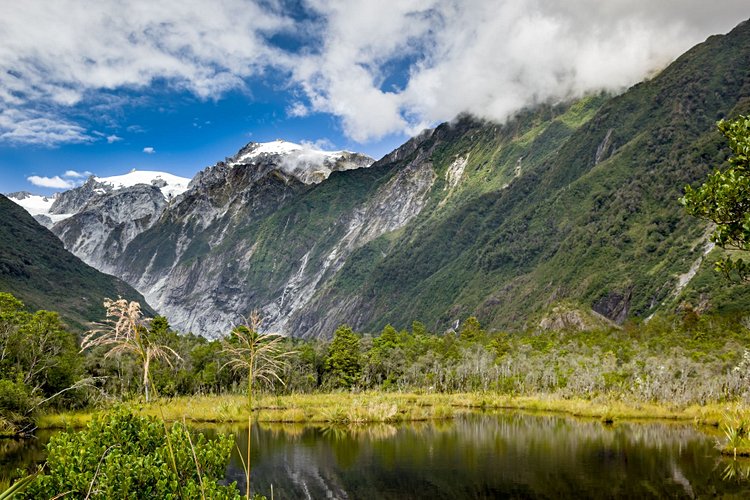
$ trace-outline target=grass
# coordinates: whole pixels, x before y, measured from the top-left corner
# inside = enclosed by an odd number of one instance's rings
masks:
[[[492,393],[425,394],[408,393],[363,392],[353,393],[297,394],[280,396],[264,395],[255,398],[253,409],[259,422],[274,423],[385,423],[449,419],[463,413],[480,410],[509,409],[535,412],[568,414],[572,416],[599,419],[606,424],[623,420],[676,420],[717,427],[726,420],[726,414],[750,416],[750,407],[737,403],[717,403],[679,407],[662,404],[642,404],[611,400],[564,399],[550,395],[528,396],[514,396]],[[128,403],[128,407],[139,414],[160,417],[167,421],[185,420],[200,423],[223,423],[246,422],[248,417],[247,397],[243,395],[185,397],[162,399],[148,404]],[[74,428],[83,427],[97,411],[49,414],[40,417],[38,424],[39,429]],[[738,454],[745,450],[738,448]]]

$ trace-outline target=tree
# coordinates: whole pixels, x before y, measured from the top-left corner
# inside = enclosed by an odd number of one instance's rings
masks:
[[[696,217],[713,222],[716,226],[710,240],[722,248],[746,251],[750,250],[750,117],[741,116],[734,120],[728,121],[722,120],[717,125],[721,133],[727,138],[733,154],[728,160],[729,166],[722,170],[716,169],[701,186],[695,189],[689,186],[685,187],[685,195],[680,201],[685,206],[688,213]],[[716,269],[729,277],[735,276],[744,281],[750,280],[750,264],[741,258],[734,259],[729,255],[716,262]]]
[[[474,342],[481,340],[485,337],[485,333],[475,315],[467,318],[461,327],[459,334],[459,338],[463,341]]]
[[[19,327],[28,320],[29,314],[24,309],[24,304],[11,294],[2,292],[0,295],[0,378],[8,378],[11,373],[12,356],[11,351],[13,347],[18,341],[17,339]]]
[[[143,374],[143,388],[146,401],[150,401],[150,364],[155,359],[161,359],[171,366],[171,358],[182,359],[172,347],[158,343],[161,323],[157,324],[157,330],[151,332],[147,327],[147,320],[142,317],[140,305],[137,301],[130,301],[120,298],[117,300],[105,299],[104,306],[106,310],[107,320],[97,329],[90,330],[83,338],[81,345],[81,352],[91,348],[102,347],[106,349],[105,358],[124,353],[130,353],[136,356],[142,364]]]
[[[19,329],[19,344],[16,357],[23,373],[23,382],[30,387],[33,394],[40,390],[47,394],[52,394],[74,384],[79,375],[76,368],[80,363],[76,353],[77,347],[74,335],[64,330],[63,326],[57,313],[48,311],[40,310],[31,315],[28,319]]]
[[[326,361],[326,369],[331,376],[335,387],[351,388],[359,378],[361,373],[360,352],[360,342],[359,338],[348,325],[342,325],[334,332],[334,338],[329,347],[328,354]]]
[[[78,356],[75,335],[66,331],[57,313],[42,310],[32,313],[26,312],[23,303],[10,294],[0,292],[0,433],[23,433],[33,426],[32,414],[37,407],[52,400],[59,401],[59,396],[88,383],[79,379],[81,361]]]
[[[397,382],[404,371],[406,363],[405,354],[403,349],[408,333],[404,332],[400,333],[393,327],[388,323],[379,336],[373,339],[373,344],[368,353],[368,359],[364,371],[364,382],[374,385],[382,385],[385,389]]]

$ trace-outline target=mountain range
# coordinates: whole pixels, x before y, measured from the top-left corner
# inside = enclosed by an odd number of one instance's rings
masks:
[[[265,329],[302,337],[329,336],[341,322],[371,332],[389,323],[405,328],[415,319],[441,331],[472,315],[494,329],[578,325],[593,319],[618,324],[689,306],[699,311],[729,312],[742,309],[750,297],[743,287],[722,282],[710,267],[718,250],[708,242],[709,227],[685,214],[678,201],[684,185],[697,183],[726,159],[728,150],[714,124],[720,119],[750,112],[750,23],[744,22],[727,35],[714,36],[689,51],[656,76],[618,95],[594,94],[560,103],[539,103],[500,125],[465,115],[420,134],[378,161],[347,151],[326,152],[287,142],[253,143],[188,180],[156,172],[132,172],[118,178],[90,178],[84,185],[46,200],[19,192],[11,196],[51,229],[70,251],[87,263],[134,286],[158,312],[167,316],[175,328],[217,338],[254,309],[262,311]]]

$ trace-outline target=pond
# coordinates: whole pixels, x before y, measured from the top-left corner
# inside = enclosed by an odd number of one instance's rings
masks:
[[[690,498],[723,495],[742,497],[750,496],[750,462],[722,458],[716,450],[717,437],[688,425],[665,423],[621,423],[613,426],[561,416],[514,413],[467,414],[452,420],[391,425],[324,426],[265,424],[252,426],[251,444],[253,490],[269,495],[273,486],[274,499],[299,498],[354,498],[358,499],[421,498]],[[50,437],[42,434],[39,440],[20,446],[0,447],[0,466],[5,470],[39,460],[43,442]],[[245,454],[248,440],[247,427],[203,428],[209,434],[232,432],[236,434],[239,450]],[[244,473],[238,450],[234,450],[227,476],[244,490]]]

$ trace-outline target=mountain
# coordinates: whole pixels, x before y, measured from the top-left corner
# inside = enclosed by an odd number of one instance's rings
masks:
[[[50,206],[46,215],[54,221],[50,228],[63,242],[66,248],[88,264],[104,272],[110,273],[114,270],[111,264],[134,237],[155,222],[173,199],[188,189],[189,179],[157,171],[139,171],[134,169],[127,174],[109,177],[91,177],[82,185],[74,189],[58,194]]]
[[[149,314],[154,314],[139,293],[118,278],[104,274],[85,264],[81,260],[65,250],[60,240],[51,232],[39,224],[21,207],[0,194],[0,291],[13,293],[31,309],[44,309],[57,311],[70,326],[78,330],[85,330],[91,321],[102,320],[104,315],[103,298],[122,296],[131,300],[139,300]]]
[[[464,116],[421,134],[377,162],[349,152],[317,152],[282,141],[245,146],[239,153],[200,172],[181,195],[151,210],[155,192],[115,190],[108,197],[126,193],[147,208],[140,219],[104,225],[96,221],[111,218],[109,206],[90,205],[89,216],[81,212],[53,226],[69,248],[85,259],[106,255],[97,265],[128,281],[179,329],[211,336],[221,335],[252,309],[262,310],[267,330],[300,336],[330,335],[344,321],[355,328],[373,332],[389,322],[401,328],[418,319],[440,331],[473,314],[488,328],[509,328],[558,324],[553,315],[565,310],[566,319],[587,318],[618,323],[676,309],[686,301],[699,310],[743,310],[750,298],[745,288],[727,285],[712,272],[710,263],[717,251],[707,242],[708,226],[687,216],[678,201],[684,185],[700,182],[729,152],[714,124],[719,119],[750,111],[750,23],[744,23],[725,36],[715,36],[690,50],[658,75],[617,95],[590,95],[572,102],[536,105],[501,125]]]
[[[70,216],[70,214],[51,214],[50,210],[59,193],[49,196],[43,196],[24,191],[9,193],[5,196],[24,208],[30,214],[41,224],[46,227],[52,227],[53,224]]]

